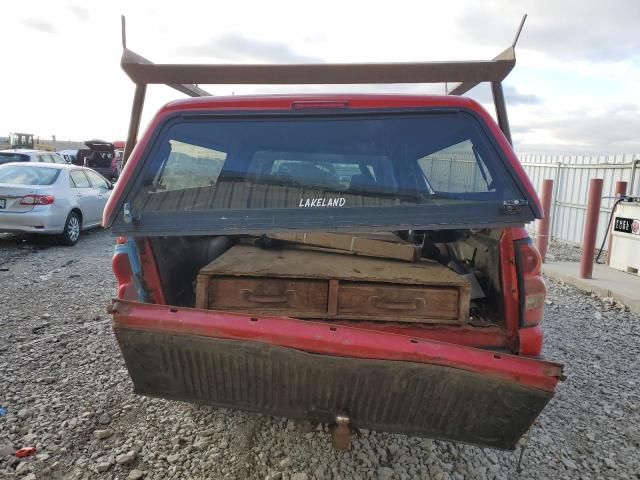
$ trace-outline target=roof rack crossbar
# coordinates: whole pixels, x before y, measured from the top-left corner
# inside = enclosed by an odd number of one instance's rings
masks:
[[[169,81],[155,82],[138,81],[132,78],[137,85],[156,83],[164,84],[181,92],[192,97],[209,96],[212,94],[197,86],[196,83],[206,83],[204,82],[173,82]],[[132,64],[140,66],[154,67],[158,67],[162,65],[157,65],[125,47],[123,52],[122,61],[122,67],[126,72],[125,64]]]
[[[248,84],[375,84],[406,83],[487,82],[503,81],[515,65],[515,54],[511,47],[491,61],[463,61],[441,62],[397,63],[325,64],[229,64],[223,65],[201,64],[153,64],[129,49],[124,50],[121,63],[123,69],[136,84],[227,84],[231,85]]]
[[[505,78],[499,80],[491,79],[480,79],[476,78],[471,80],[459,81],[460,83],[453,85],[447,90],[447,94],[454,95],[462,95],[481,83],[487,81],[491,82],[500,81]],[[515,64],[515,50],[513,46],[510,46],[494,58],[491,62],[510,62],[512,65],[511,69]]]

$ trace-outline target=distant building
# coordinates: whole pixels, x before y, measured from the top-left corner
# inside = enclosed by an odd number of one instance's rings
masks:
[[[18,133],[14,132],[9,134],[9,142],[11,148],[17,148],[34,149],[34,135],[26,133]]]

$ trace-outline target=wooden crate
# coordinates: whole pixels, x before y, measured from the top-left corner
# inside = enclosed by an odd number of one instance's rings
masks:
[[[314,318],[434,323],[464,323],[469,318],[470,285],[466,279],[436,262],[424,260],[413,263],[330,252],[304,248],[263,249],[250,245],[236,245],[200,271],[197,281],[196,306],[200,308],[262,314],[282,315],[299,318]]]

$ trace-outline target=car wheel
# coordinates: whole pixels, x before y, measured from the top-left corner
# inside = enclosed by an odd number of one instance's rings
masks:
[[[81,221],[80,217],[78,213],[71,211],[66,220],[65,227],[60,237],[60,243],[67,246],[71,246],[75,245],[78,241],[80,235],[81,227]]]

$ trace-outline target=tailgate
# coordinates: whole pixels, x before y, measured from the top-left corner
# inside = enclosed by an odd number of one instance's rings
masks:
[[[555,386],[562,374],[562,367],[558,364],[399,335],[285,318],[253,317],[236,314],[118,301],[113,304],[114,330],[137,393],[333,424],[337,414],[348,414],[355,427],[410,434],[512,450],[553,395]]]

